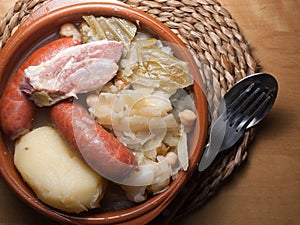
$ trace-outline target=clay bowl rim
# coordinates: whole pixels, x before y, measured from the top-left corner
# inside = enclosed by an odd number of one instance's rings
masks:
[[[34,194],[22,180],[13,164],[8,165],[8,162],[2,163],[7,160],[13,161],[8,154],[2,135],[0,138],[0,167],[2,176],[19,197],[36,210],[49,217],[57,221],[70,223],[101,224],[101,221],[113,223],[117,223],[132,220],[151,211],[156,207],[161,205],[161,210],[156,210],[156,216],[163,210],[166,205],[172,200],[183,185],[191,176],[201,155],[207,133],[207,127],[208,123],[207,116],[207,105],[205,96],[202,90],[202,84],[199,73],[198,68],[189,52],[180,50],[186,47],[182,41],[166,26],[146,13],[121,3],[111,2],[95,2],[72,0],[66,5],[57,1],[50,1],[48,5],[44,4],[41,8],[34,12],[20,27],[9,40],[1,51],[0,54],[4,60],[0,63],[0,87],[9,77],[2,75],[7,71],[7,67],[11,68],[9,74],[16,70],[15,63],[19,64],[20,60],[15,59],[15,53],[24,57],[32,50],[32,45],[49,36],[54,30],[49,31],[49,23],[54,27],[58,26],[66,22],[71,22],[76,20],[83,15],[92,15],[115,16],[124,18],[133,21],[138,20],[142,28],[149,27],[154,32],[158,33],[160,38],[176,44],[175,48],[180,47],[177,50],[181,57],[185,57],[189,61],[192,74],[199,77],[194,77],[197,81],[194,85],[195,99],[198,115],[196,130],[197,137],[193,137],[193,141],[191,145],[196,149],[190,158],[190,166],[188,172],[180,172],[178,178],[173,181],[169,189],[163,193],[153,197],[143,203],[128,209],[114,212],[109,212],[101,213],[101,217],[96,217],[100,214],[72,214],[61,212],[50,207],[39,201]],[[38,32],[44,34],[39,37],[31,37]],[[146,218],[149,222],[152,218]],[[50,11],[49,6],[53,7]],[[27,44],[24,44],[25,39]],[[24,51],[24,54],[19,53]]]

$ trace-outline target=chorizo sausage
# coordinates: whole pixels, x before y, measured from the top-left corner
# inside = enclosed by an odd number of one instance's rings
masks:
[[[122,183],[136,168],[137,164],[133,154],[112,134],[107,131],[98,123],[94,119],[83,106],[75,102],[63,101],[51,107],[50,112],[50,118],[52,122],[61,135],[80,157],[84,159],[88,165],[105,178],[118,183]]]
[[[32,129],[34,116],[35,114],[36,108],[35,104],[26,97],[20,89],[20,87],[24,81],[24,71],[27,67],[39,64],[51,58],[63,49],[78,44],[72,40],[69,36],[68,38],[61,38],[53,41],[40,48],[31,54],[24,62],[13,76],[11,80],[9,81],[0,101],[0,121],[1,127],[4,133],[12,140],[13,140]]]

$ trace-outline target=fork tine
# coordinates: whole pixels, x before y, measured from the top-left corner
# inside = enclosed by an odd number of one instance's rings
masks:
[[[251,99],[250,98],[250,97],[246,100],[252,100],[251,101],[247,101],[247,108],[244,110],[240,110],[241,114],[237,116],[235,120],[235,124],[239,124],[241,121],[242,120],[246,118],[246,114],[247,115],[251,114],[251,112],[261,101],[264,97],[266,93],[264,92],[259,93],[260,90],[256,89],[255,91],[256,91],[255,95],[254,94]],[[254,99],[254,95],[256,97],[257,95],[258,94],[259,94],[257,98],[255,99]],[[254,101],[252,101],[253,99]]]
[[[263,95],[262,95],[263,93],[259,96],[263,96],[261,98],[261,99],[254,104],[252,105],[252,109],[258,105],[258,106],[251,114],[247,119],[242,120],[243,122],[244,123],[240,122],[240,124],[238,126],[237,130],[246,128],[254,118],[262,112],[265,107],[269,102],[272,98],[271,94],[266,97]],[[264,96],[265,97],[263,101],[261,102]]]
[[[232,126],[235,121],[233,121],[234,118],[238,118],[238,114],[241,114],[247,110],[252,103],[255,98],[256,98],[260,91],[260,88],[258,87],[248,96],[245,97],[247,98],[243,98],[242,101],[234,111],[235,112],[229,113],[228,114],[228,119],[231,126]],[[245,94],[246,96],[246,93]]]
[[[227,108],[227,115],[231,114],[229,113],[236,110],[236,107],[240,107],[241,103],[241,102],[251,90],[254,86],[256,84],[252,83],[243,91],[242,92]],[[227,116],[226,120],[228,118]]]

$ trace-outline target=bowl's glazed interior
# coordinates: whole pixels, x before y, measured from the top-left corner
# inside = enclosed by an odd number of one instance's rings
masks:
[[[189,142],[190,154],[189,168],[187,172],[180,172],[178,178],[172,181],[169,189],[164,192],[153,197],[141,204],[131,204],[127,202],[127,207],[124,209],[116,206],[122,201],[126,200],[114,199],[113,194],[104,198],[103,203],[104,207],[84,213],[76,214],[65,213],[52,208],[42,203],[22,179],[15,167],[13,161],[13,145],[1,132],[0,141],[0,166],[2,176],[16,193],[20,197],[33,208],[55,220],[66,223],[81,224],[114,224],[118,223],[139,224],[147,223],[160,213],[170,202],[183,185],[189,179],[196,167],[198,161],[201,155],[203,146],[206,138],[207,122],[207,110],[206,99],[201,88],[201,81],[198,69],[191,55],[185,46],[175,34],[164,25],[150,16],[123,4],[119,3],[95,1],[72,0],[67,2],[55,0],[47,3],[33,13],[18,29],[0,52],[1,63],[0,64],[0,90],[3,90],[9,78],[16,70],[25,58],[35,49],[47,42],[57,37],[60,25],[69,22],[75,23],[81,21],[83,15],[106,16],[114,16],[124,18],[138,24],[139,29],[147,32],[159,39],[171,44],[173,49],[178,57],[189,63],[191,73],[195,80],[193,89],[197,114],[197,118],[194,130]],[[118,189],[113,184],[109,189]]]

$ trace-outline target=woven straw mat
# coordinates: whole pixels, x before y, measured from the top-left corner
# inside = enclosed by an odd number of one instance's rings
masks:
[[[156,0],[152,1],[132,0],[123,0],[124,3],[148,13],[167,25],[188,47],[194,56],[198,65],[204,84],[207,98],[209,105],[210,124],[218,117],[218,107],[220,99],[233,84],[242,78],[250,74],[257,72],[257,64],[251,54],[249,46],[241,33],[237,24],[228,11],[221,6],[216,0]],[[233,150],[225,153],[218,157],[215,161],[203,175],[199,179],[195,171],[196,185],[185,201],[183,207],[178,211],[177,215],[182,215],[202,206],[210,197],[214,195],[226,178],[231,175],[236,167],[240,166],[247,156],[247,146],[253,138],[255,133],[253,129],[245,133],[243,140],[236,145]],[[2,48],[13,33],[27,16],[37,7],[47,0],[19,0],[15,4],[0,21],[0,49]]]

